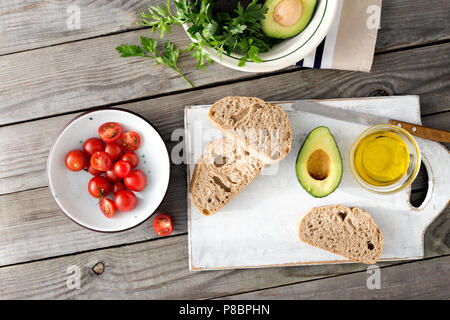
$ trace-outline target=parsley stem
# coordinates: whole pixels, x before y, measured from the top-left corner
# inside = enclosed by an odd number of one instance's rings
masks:
[[[186,82],[187,83],[191,86],[189,87],[194,87],[194,86],[185,76],[178,68],[170,67],[170,68],[179,74]]]

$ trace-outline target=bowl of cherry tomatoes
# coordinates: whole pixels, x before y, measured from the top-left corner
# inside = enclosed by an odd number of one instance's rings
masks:
[[[145,120],[136,114],[120,109],[102,109],[82,114],[70,122],[55,139],[50,151],[47,164],[47,175],[51,192],[58,205],[67,216],[82,226],[96,231],[111,232],[126,230],[140,224],[152,215],[161,203],[167,191],[170,173],[170,162],[166,146],[158,132]]]

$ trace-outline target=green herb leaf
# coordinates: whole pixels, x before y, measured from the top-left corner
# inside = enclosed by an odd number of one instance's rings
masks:
[[[123,44],[115,49],[120,53],[121,53],[121,57],[125,57],[138,56],[146,57],[154,59],[157,65],[164,65],[169,67],[176,72],[193,88],[193,84],[188,80],[177,66],[180,50],[175,48],[173,43],[166,41],[164,47],[165,47],[165,51],[163,55],[158,54],[158,42],[154,39],[141,36],[140,38],[141,46],[137,45],[133,45]]]
[[[239,62],[239,66],[244,66],[247,61],[261,62],[260,53],[266,52],[272,48],[274,40],[266,36],[262,31],[260,22],[265,16],[268,10],[266,6],[257,0],[253,0],[246,8],[239,2],[233,14],[223,12],[213,13],[212,7],[215,0],[172,0],[176,11],[172,11],[170,0],[158,6],[149,6],[146,12],[139,11],[140,17],[139,24],[151,27],[152,33],[159,31],[161,39],[167,33],[171,33],[171,26],[181,26],[185,23],[189,24],[188,33],[194,40],[183,53],[188,52],[197,61],[196,68],[204,70],[207,65],[214,62],[204,48],[210,47],[216,50],[221,58],[223,53],[230,54],[234,51],[240,51],[243,55]],[[180,70],[177,65],[178,60],[181,53],[171,42],[165,42],[163,55],[158,53],[158,44],[156,40],[141,36],[140,39],[141,45],[122,44],[116,48],[122,57],[142,56],[154,59],[157,65],[166,65],[179,74],[188,84],[193,86]]]
[[[121,55],[121,57],[142,56],[145,56],[145,54],[141,47],[134,45],[123,44],[115,48]]]

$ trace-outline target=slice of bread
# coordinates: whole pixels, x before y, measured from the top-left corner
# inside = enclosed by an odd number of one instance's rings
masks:
[[[277,105],[265,102],[259,98],[231,96],[223,98],[213,104],[209,112],[209,119],[212,124],[230,138],[236,138],[243,148],[253,153],[256,152],[263,162],[267,164],[273,163],[282,160],[290,151],[292,140],[292,133],[288,117],[281,107]]]
[[[302,219],[299,226],[299,236],[301,240],[309,244],[348,258],[351,260],[367,264],[373,264],[377,262],[381,256],[383,245],[383,238],[380,230],[368,212],[363,211],[358,208],[351,208],[341,205],[332,205],[312,208]]]
[[[190,195],[194,204],[203,215],[212,215],[222,208],[259,174],[263,168],[263,163],[259,160],[251,156],[250,153],[241,148],[236,141],[229,139],[222,139],[209,143],[205,154],[203,154],[196,164],[190,184]]]

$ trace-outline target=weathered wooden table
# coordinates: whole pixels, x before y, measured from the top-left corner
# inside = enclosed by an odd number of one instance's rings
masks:
[[[121,59],[114,48],[121,43],[137,43],[139,35],[149,35],[149,30],[135,25],[137,10],[161,1],[150,0],[122,1],[79,0],[63,1],[3,0],[0,6],[0,298],[55,298],[60,299],[133,298],[187,298],[196,299],[227,298],[450,298],[450,208],[446,209],[429,227],[425,235],[425,260],[381,262],[381,289],[369,290],[366,285],[367,265],[349,264],[201,272],[189,272],[188,265],[186,210],[186,166],[172,164],[170,188],[158,212],[171,214],[176,227],[173,236],[158,239],[151,226],[152,219],[128,231],[108,234],[89,231],[69,220],[58,207],[47,188],[46,163],[49,148],[55,136],[67,122],[83,111],[100,106],[124,108],[138,113],[150,121],[160,132],[170,150],[179,141],[172,141],[171,134],[174,129],[183,127],[183,110],[186,105],[211,103],[227,94],[257,96],[267,100],[280,100],[420,94],[423,124],[450,131],[450,8],[447,0],[384,0],[381,21],[372,73],[309,69],[294,67],[270,74],[247,74],[224,68],[218,64],[208,67],[206,72],[194,71],[194,60],[188,57],[181,60],[181,68],[196,86],[192,89],[175,73],[146,59]],[[419,205],[427,190],[427,173],[422,171],[412,188],[412,202]],[[183,48],[188,45],[188,37],[177,28],[168,38]],[[70,278],[78,275],[82,278],[78,286]],[[80,21],[72,19],[79,9]]]

